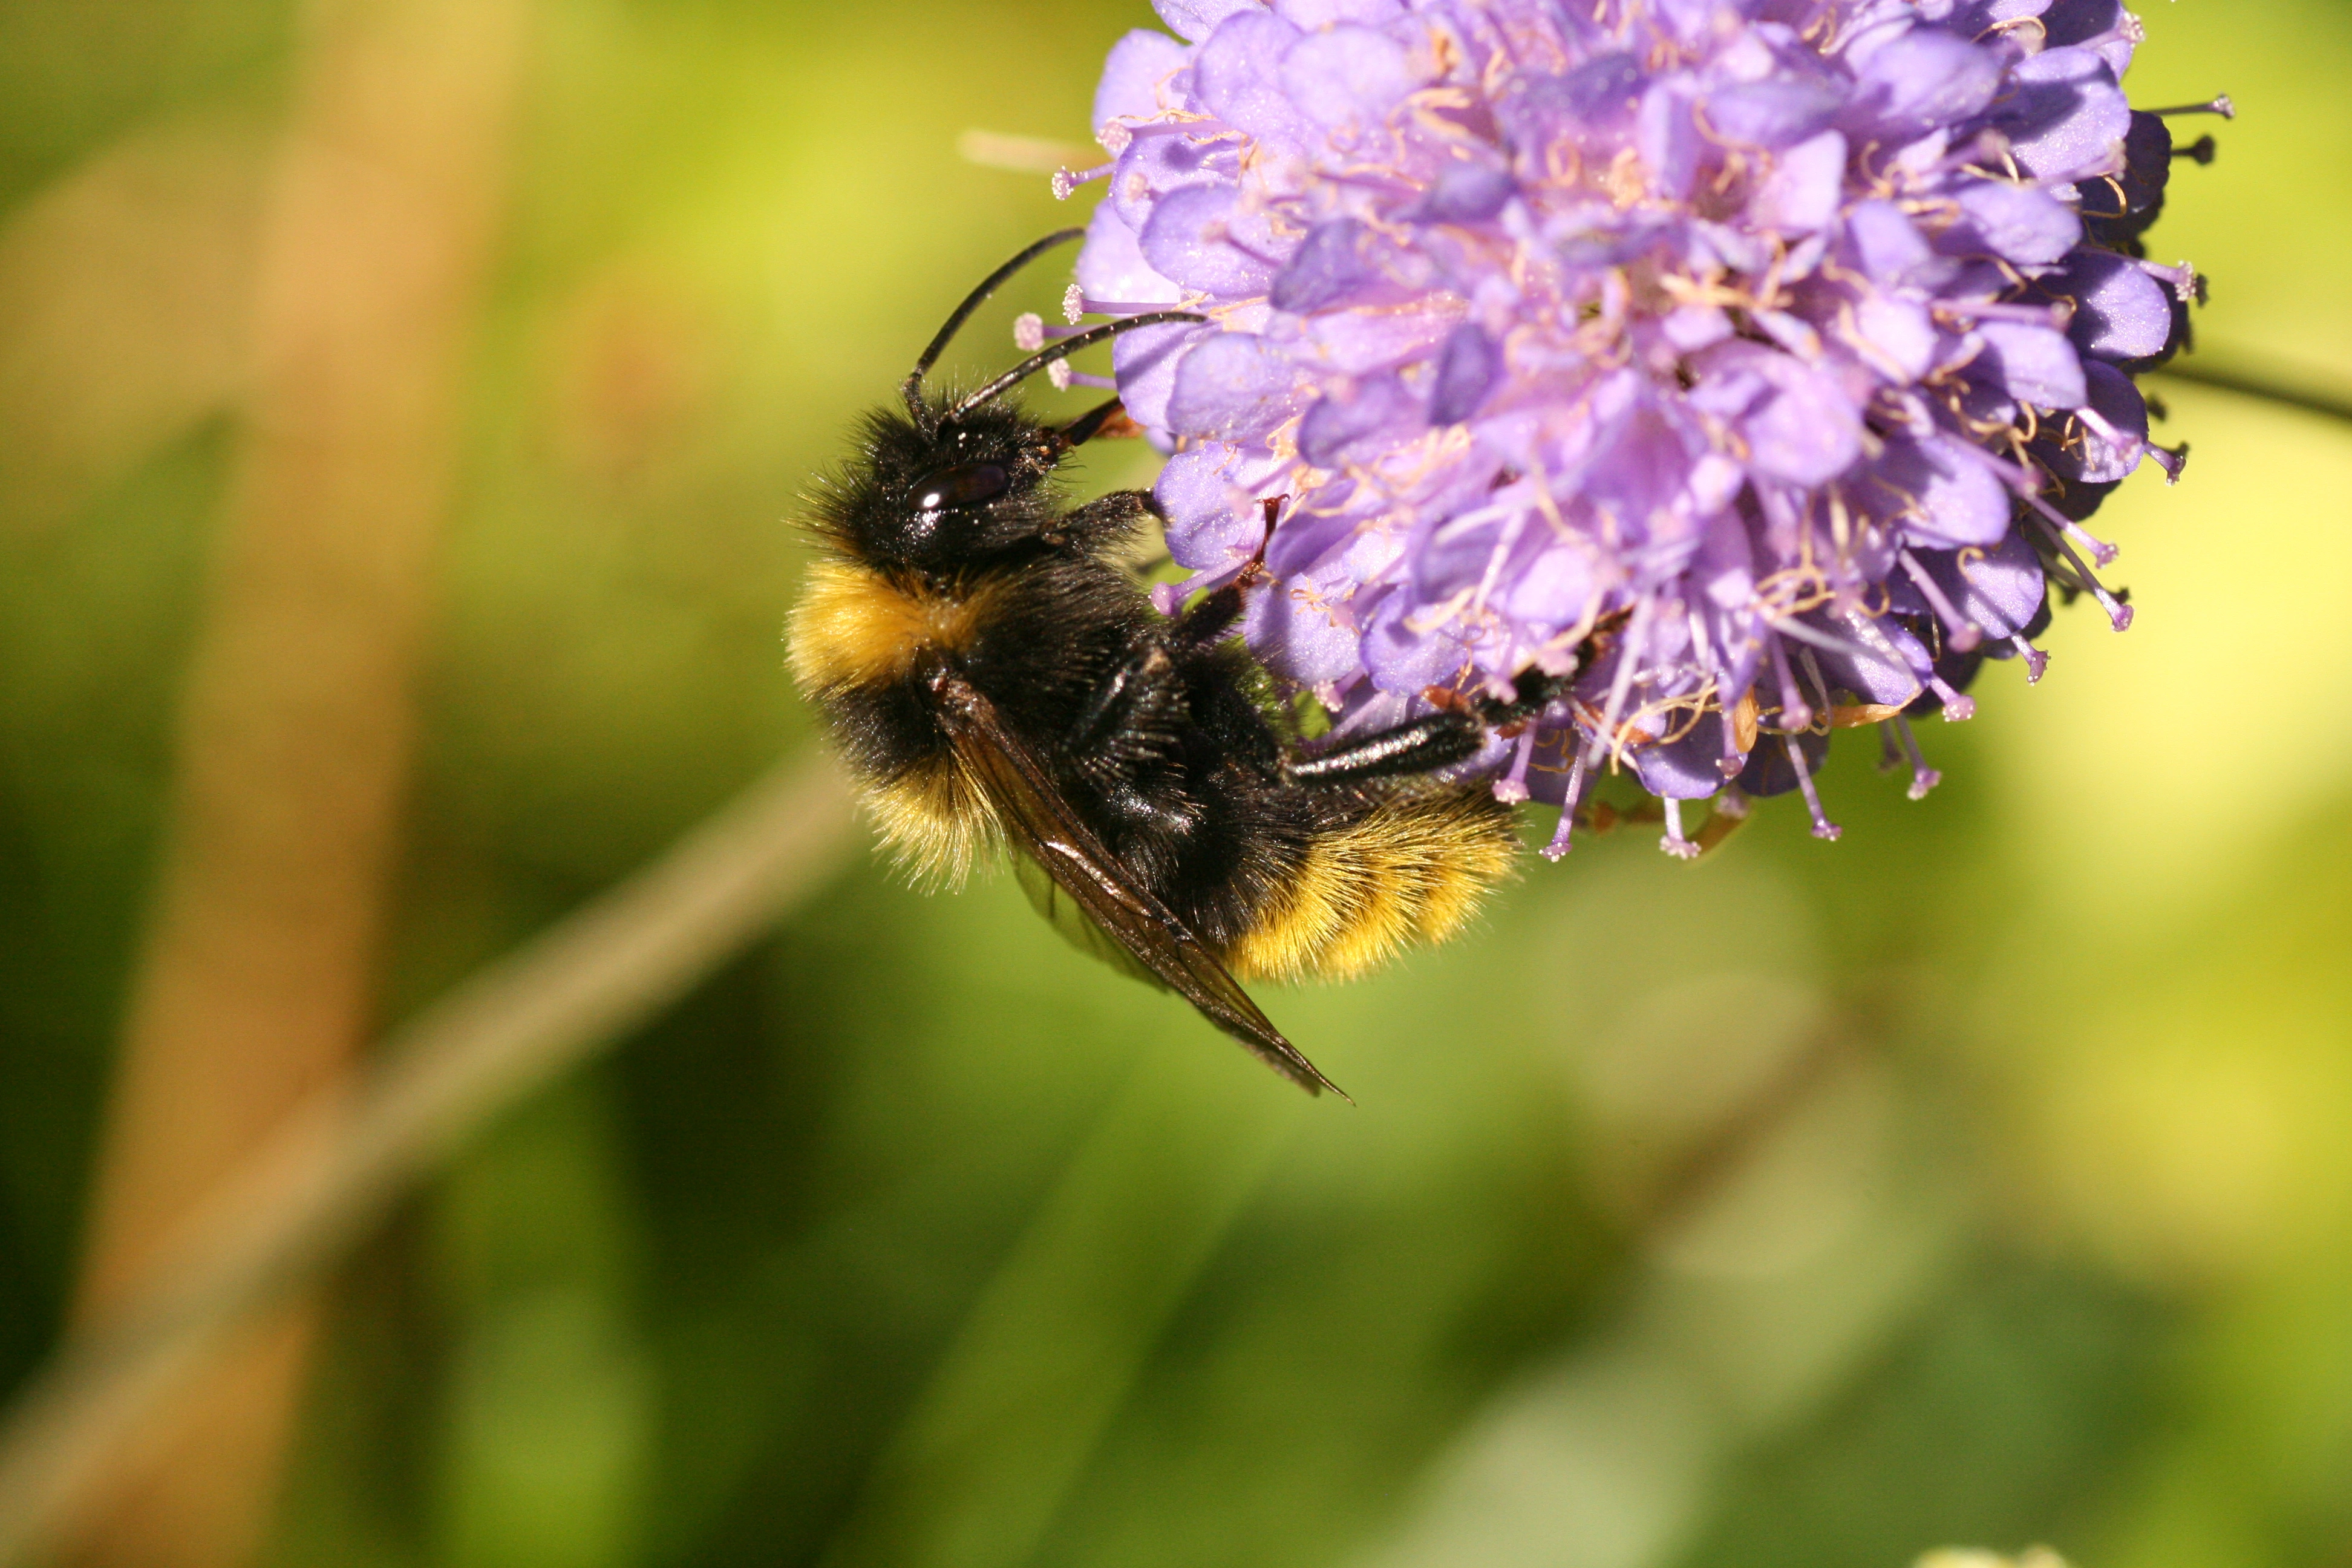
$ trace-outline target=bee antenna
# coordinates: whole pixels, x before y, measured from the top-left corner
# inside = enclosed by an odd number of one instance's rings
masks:
[[[1051,364],[1082,350],[1128,331],[1150,326],[1179,322],[1202,322],[1208,318],[1197,312],[1170,309],[1118,319],[1055,342],[961,400],[942,416],[943,421],[952,421],[992,400]]]
[[[956,308],[926,347],[902,384],[902,396],[919,426],[927,424],[921,395],[921,382],[961,327],[1009,279],[1046,251],[1082,237],[1086,231],[1076,226],[1054,232],[1023,249],[983,279]]]

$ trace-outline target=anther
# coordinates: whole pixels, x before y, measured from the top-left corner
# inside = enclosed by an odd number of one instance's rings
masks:
[[[2209,133],[2188,146],[2173,148],[2171,155],[2174,159],[2188,159],[2200,165],[2209,166],[2213,163],[2218,150],[2215,137]]]
[[[2025,662],[2029,684],[2038,684],[2047,668],[2050,656],[2034,646],[2021,634],[2011,635],[2009,640],[2011,646]]]
[[[1661,849],[1676,858],[1692,859],[1700,854],[1700,847],[1685,836],[1681,815],[1682,800],[1673,797],[1662,797],[1666,831],[1660,843]]]
[[[2184,440],[2176,447],[2168,447],[2150,442],[2148,448],[2149,455],[2166,472],[2168,485],[2179,484],[2189,454],[2189,444]]]
[[[1047,325],[1037,313],[1028,312],[1016,317],[1013,325],[1013,337],[1017,348],[1025,353],[1035,353],[1049,342],[1075,336],[1088,329],[1079,326]]]
[[[2183,302],[2204,303],[2205,281],[2191,263],[2186,260],[2168,266],[2143,258],[2137,261],[2141,269],[2170,287],[2177,299]]]

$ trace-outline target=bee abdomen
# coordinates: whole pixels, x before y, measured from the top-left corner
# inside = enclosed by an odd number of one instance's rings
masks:
[[[1513,816],[1484,784],[1401,790],[1380,797],[1357,819],[1311,837],[1297,869],[1281,880],[1223,958],[1241,980],[1348,979],[1376,968],[1408,946],[1444,941],[1465,924],[1488,889],[1509,874],[1518,847]]]

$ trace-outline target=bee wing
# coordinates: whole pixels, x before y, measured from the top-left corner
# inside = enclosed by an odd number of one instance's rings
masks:
[[[940,689],[961,763],[991,801],[1008,837],[1120,949],[1280,1073],[1313,1094],[1325,1088],[1347,1097],[1278,1032],[1229,972],[1173,911],[1120,866],[1064,798],[1039,758],[1003,725],[992,702],[967,683],[949,676]]]

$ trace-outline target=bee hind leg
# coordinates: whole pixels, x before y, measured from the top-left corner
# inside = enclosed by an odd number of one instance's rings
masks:
[[[1415,718],[1390,729],[1356,738],[1315,756],[1287,763],[1286,773],[1292,779],[1306,782],[1351,782],[1427,773],[1466,761],[1482,748],[1491,729],[1532,719],[1549,706],[1570,683],[1570,677],[1548,675],[1531,670],[1519,676],[1515,697],[1507,701],[1489,697]]]
[[[1484,743],[1486,725],[1471,713],[1443,710],[1372,734],[1357,738],[1314,756],[1286,763],[1286,776],[1297,782],[1346,783],[1426,773],[1463,762],[1476,754]]]

